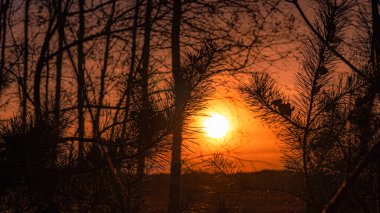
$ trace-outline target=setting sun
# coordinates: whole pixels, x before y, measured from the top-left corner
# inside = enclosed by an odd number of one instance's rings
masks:
[[[208,136],[212,138],[221,138],[225,136],[230,127],[228,120],[223,116],[217,113],[213,113],[209,116],[211,117],[206,118],[205,122],[204,123],[204,129]]]

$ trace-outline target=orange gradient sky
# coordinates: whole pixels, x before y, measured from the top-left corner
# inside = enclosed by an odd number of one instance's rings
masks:
[[[194,132],[189,133],[185,142],[185,146],[189,148],[184,150],[184,159],[189,169],[200,168],[208,164],[214,153],[222,153],[228,158],[237,163],[243,171],[256,171],[266,169],[284,169],[281,160],[282,155],[281,150],[281,143],[274,132],[253,113],[245,102],[243,97],[238,91],[239,83],[245,80],[239,80],[229,77],[217,86],[211,100],[207,104],[206,108],[191,120],[188,125]],[[228,120],[230,128],[225,136],[221,138],[212,138],[208,136],[204,129],[204,122],[212,113],[217,113],[223,116]],[[274,77],[285,90],[289,90],[289,94],[293,92],[289,83],[292,83],[293,71],[287,72],[279,69],[274,66],[271,71]],[[292,61],[292,67],[298,69],[296,62]],[[279,70],[276,73],[274,69]]]
[[[243,97],[238,91],[239,83],[243,82],[248,78],[248,74],[237,77],[228,77],[224,76],[220,77],[221,81],[216,83],[215,89],[215,93],[211,96],[206,109],[193,117],[189,125],[191,129],[197,131],[187,134],[184,144],[187,148],[183,149],[183,158],[189,166],[201,163],[206,163],[210,156],[215,153],[222,153],[233,158],[239,158],[243,170],[248,171],[252,171],[266,169],[282,169],[281,156],[281,143],[272,129],[258,119],[245,102]],[[294,75],[299,69],[299,63],[294,55],[289,55],[272,64],[258,63],[248,69],[251,73],[255,71],[268,73],[273,77],[286,93],[290,95],[294,93]],[[220,139],[215,139],[208,137],[202,130],[203,123],[205,118],[204,114],[210,114],[214,112],[226,117],[230,124],[230,128],[226,136]],[[9,107],[4,107],[0,113],[0,117],[4,119],[14,116],[18,112],[15,112],[11,104]],[[305,30],[302,22],[299,18],[295,8],[289,10],[294,14],[296,21],[296,25],[300,26],[299,31]],[[291,45],[281,46],[281,48],[296,49],[299,45],[300,38]],[[310,11],[310,5],[302,1],[301,5],[306,11]],[[291,8],[291,4],[287,5]]]

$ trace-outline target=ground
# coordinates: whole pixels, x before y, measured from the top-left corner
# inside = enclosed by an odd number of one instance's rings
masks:
[[[265,171],[261,172],[229,175],[200,173],[184,174],[182,180],[184,212],[197,212],[201,213],[216,212],[223,212],[250,213],[254,212],[265,213],[299,213],[304,212],[302,199],[296,196],[301,184],[299,184],[300,177],[298,175],[279,171]],[[144,212],[149,213],[157,213],[166,212],[169,180],[169,175],[164,174],[152,175],[147,178],[146,191],[146,195],[144,203]]]

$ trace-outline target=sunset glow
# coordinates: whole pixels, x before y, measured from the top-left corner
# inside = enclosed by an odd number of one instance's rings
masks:
[[[204,125],[204,130],[208,137],[218,139],[223,138],[227,133],[230,128],[230,125],[227,119],[223,116],[217,113],[213,113],[205,120]]]

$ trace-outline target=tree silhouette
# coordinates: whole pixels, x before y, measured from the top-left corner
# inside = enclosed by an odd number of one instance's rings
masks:
[[[349,26],[350,21],[348,17],[358,5],[351,1],[318,1],[317,20],[313,25],[306,17],[297,1],[288,1],[294,4],[311,30],[311,34],[306,41],[303,53],[303,70],[296,75],[296,90],[298,95],[293,98],[288,98],[268,75],[258,73],[253,75],[249,84],[243,86],[241,91],[247,95],[247,100],[263,120],[277,128],[279,136],[287,146],[285,150],[285,159],[287,167],[296,171],[300,171],[304,174],[306,198],[306,202],[309,212],[321,211],[333,194],[338,182],[351,173],[351,178],[346,180],[325,211],[330,212],[335,212],[343,209],[343,196],[348,194],[348,187],[353,188],[355,181],[362,183],[370,180],[373,173],[368,173],[359,178],[359,173],[363,171],[377,148],[376,141],[378,129],[374,124],[376,119],[373,108],[377,89],[371,86],[376,82],[376,77],[371,76],[374,70],[366,68],[360,69],[341,54],[344,50],[343,43],[347,36],[344,32]],[[356,50],[365,58],[355,57],[355,63],[367,62],[371,55],[363,52],[376,52],[375,46],[368,45],[373,38],[373,33],[362,43],[357,43]],[[345,64],[354,72],[345,79],[334,74],[336,70],[341,67],[341,62]],[[368,208],[356,200],[344,208],[355,209]],[[373,193],[373,189],[356,187],[356,193]],[[373,64],[364,66],[377,69],[378,65]],[[362,162],[355,168],[352,162]],[[362,12],[361,19],[366,16]],[[363,158],[364,153],[370,154]]]

